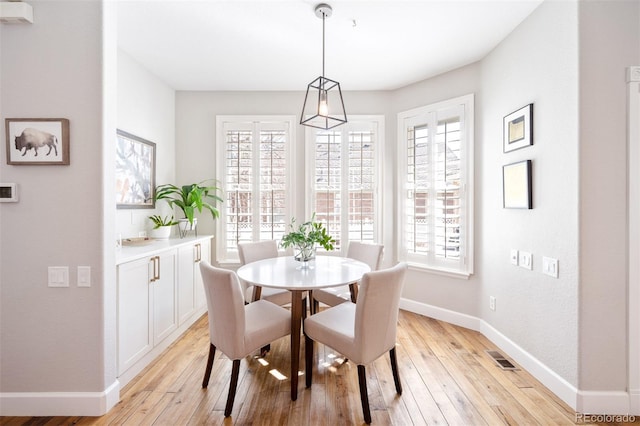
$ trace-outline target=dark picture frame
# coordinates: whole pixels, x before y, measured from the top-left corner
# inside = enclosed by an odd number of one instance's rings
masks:
[[[533,104],[531,103],[511,113],[503,118],[503,150],[505,153],[532,145],[533,143]]]
[[[503,207],[515,209],[532,209],[532,160],[525,160],[503,166]]]
[[[69,120],[64,118],[5,118],[6,146],[6,160],[9,165],[70,165]]]
[[[144,139],[121,130],[117,130],[116,147],[116,205],[118,209],[130,209],[155,208],[155,199],[154,195],[156,175],[156,144]]]

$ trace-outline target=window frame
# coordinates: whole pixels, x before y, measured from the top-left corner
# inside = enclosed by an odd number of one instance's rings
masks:
[[[252,180],[253,194],[257,194],[259,199],[260,172],[259,137],[260,130],[266,130],[281,127],[287,132],[287,140],[285,148],[286,165],[295,164],[296,128],[296,116],[292,115],[217,115],[216,120],[216,169],[217,178],[224,189],[224,196],[226,201],[227,184],[225,179],[227,170],[226,157],[226,130],[229,125],[237,126],[238,130],[250,129],[259,136],[252,140],[252,150],[256,155],[252,155],[252,169],[256,178]],[[226,236],[227,212],[225,206],[220,211],[220,216],[216,222],[216,232],[218,236],[216,243],[216,262],[220,265],[240,263],[237,249],[226,249]],[[285,185],[287,189],[285,206],[285,226],[295,210],[294,200],[296,176],[297,172],[295,167],[286,167]],[[254,219],[253,223],[260,223],[258,219],[260,215],[259,210],[251,213]],[[253,229],[254,240],[259,241],[259,230]]]
[[[396,198],[397,214],[397,252],[399,261],[405,261],[413,268],[451,277],[468,279],[473,273],[474,266],[474,93],[397,113],[398,151],[397,165],[398,169],[398,189]],[[408,149],[407,130],[411,127],[417,127],[419,123],[435,122],[436,127],[439,119],[438,113],[443,113],[456,108],[462,108],[461,130],[461,163],[460,170],[461,176],[460,249],[460,260],[439,259],[432,253],[425,255],[409,253],[406,242],[408,221],[407,220],[406,200],[409,195],[408,180],[408,162],[407,155]],[[431,193],[428,200],[435,199],[435,193]]]
[[[384,240],[384,196],[383,192],[385,171],[383,165],[383,159],[385,152],[385,115],[350,115],[348,123],[332,129],[330,131],[340,131],[346,133],[353,131],[374,129],[376,140],[374,164],[375,173],[374,194],[374,213],[373,242],[382,244]],[[316,194],[314,182],[315,172],[316,134],[323,130],[307,127],[305,134],[306,145],[305,156],[305,217],[310,217],[314,212]],[[348,208],[342,208],[340,216],[341,224],[340,230],[341,240],[340,250],[326,254],[345,256],[347,251],[349,239],[348,224]],[[348,153],[348,138],[341,143],[344,149],[341,154],[342,165],[341,176],[341,198],[348,200],[348,164],[349,156],[343,154]],[[348,206],[348,201],[344,205]]]

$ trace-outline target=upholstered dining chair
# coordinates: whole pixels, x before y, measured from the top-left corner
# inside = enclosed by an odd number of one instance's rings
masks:
[[[207,301],[210,342],[210,349],[202,387],[207,389],[217,348],[233,361],[230,385],[224,414],[227,418],[232,412],[239,375],[240,360],[259,348],[282,337],[290,334],[291,326],[291,315],[288,310],[269,302],[261,300],[245,305],[241,285],[235,272],[214,267],[206,261],[202,261],[200,265]]]
[[[278,248],[276,240],[267,240],[256,242],[246,242],[238,243],[238,252],[241,265],[264,259],[279,257]],[[291,303],[291,291],[255,286],[244,283],[245,301],[252,302],[259,299],[268,301],[277,305],[283,306]],[[303,308],[302,315],[305,319],[307,311],[307,302],[306,293],[303,294]],[[270,345],[268,344],[261,349],[261,356],[264,356],[270,349]]]
[[[318,312],[320,302],[331,307],[349,301],[356,302],[358,287],[357,283],[351,283],[353,284],[330,288],[314,290],[312,294],[311,305],[312,314]],[[369,265],[372,271],[379,269],[383,256],[383,252],[384,246],[380,244],[373,244],[351,241],[348,246],[346,257],[361,261]]]
[[[276,240],[267,240],[256,242],[242,242],[237,245],[239,257],[241,265],[264,259],[278,257],[278,248]],[[258,297],[258,286],[246,285],[246,299],[248,303],[258,299],[263,299],[281,306],[291,302],[291,296],[290,291],[267,288],[260,288],[260,297]]]
[[[313,354],[314,341],[325,344],[344,355],[357,365],[359,385],[363,413],[366,424],[371,423],[371,417],[366,384],[366,365],[371,363],[388,351],[397,394],[403,393],[398,372],[395,348],[399,303],[407,267],[403,261],[392,268],[365,273],[361,281],[359,295],[356,303],[343,303],[324,310],[305,319],[305,344],[306,386],[311,388],[312,380]]]

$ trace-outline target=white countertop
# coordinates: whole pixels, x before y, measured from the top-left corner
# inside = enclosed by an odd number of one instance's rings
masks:
[[[124,245],[116,252],[116,265],[132,261],[149,256],[155,255],[168,249],[177,248],[187,245],[191,245],[195,243],[213,239],[213,235],[203,235],[201,236],[190,236],[183,238],[174,238],[158,240],[151,239],[149,242],[143,244],[127,246],[128,245]]]

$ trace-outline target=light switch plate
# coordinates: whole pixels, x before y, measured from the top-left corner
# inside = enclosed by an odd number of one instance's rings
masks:
[[[69,268],[66,266],[52,266],[48,268],[48,287],[69,287]]]
[[[77,286],[80,287],[90,287],[91,285],[91,267],[87,266],[78,266],[77,269]]]
[[[518,250],[514,249],[513,248],[510,252],[510,261],[513,265],[517,266],[519,261],[519,254]]]
[[[559,267],[558,260],[553,258],[545,257],[543,257],[543,273],[552,277],[557,278],[559,277]]]
[[[526,269],[532,270],[532,256],[530,252],[519,251],[519,257],[518,261],[519,265],[520,266]]]

